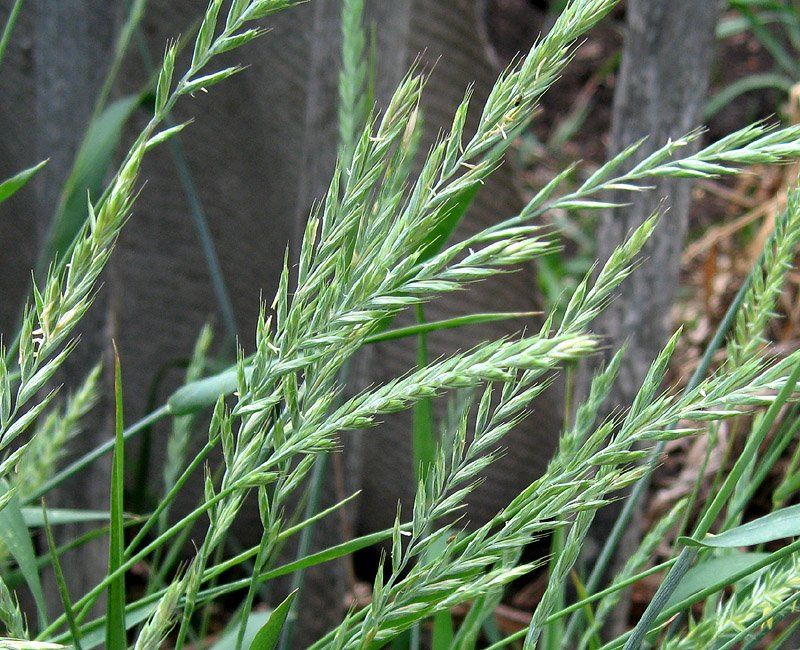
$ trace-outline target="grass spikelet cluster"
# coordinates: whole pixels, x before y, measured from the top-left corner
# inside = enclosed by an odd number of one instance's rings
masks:
[[[800,558],[794,556],[770,567],[749,585],[739,589],[735,595],[720,603],[710,615],[698,621],[690,621],[686,634],[669,640],[664,646],[667,650],[691,650],[718,645],[722,647],[735,647],[736,643],[755,638],[759,631],[766,631],[773,627],[778,620],[788,614],[787,609],[797,605],[800,582]]]
[[[118,417],[115,439],[56,473],[55,464],[97,396],[96,371],[60,410],[46,411],[54,401],[53,378],[76,344],[73,332],[98,291],[97,280],[134,208],[143,156],[188,125],[169,126],[168,116],[180,98],[210,89],[241,70],[237,65],[214,68],[216,58],[263,35],[269,23],[254,22],[296,4],[289,0],[210,0],[199,21],[186,72],[177,72],[179,43],[168,44],[155,84],[153,116],[128,151],[105,192],[87,202],[87,220],[65,257],[36,282],[17,338],[0,356],[0,540],[10,552],[0,574],[0,643],[10,647],[97,646],[106,639],[111,650],[177,647],[206,641],[210,608],[233,593],[241,600],[224,634],[237,648],[288,645],[303,590],[296,590],[265,617],[256,606],[276,578],[307,569],[377,543],[386,544],[367,606],[349,611],[313,648],[378,648],[395,641],[419,639],[431,619],[436,647],[499,648],[521,640],[524,647],[600,647],[598,632],[626,588],[649,573],[661,541],[693,511],[699,519],[661,568],[668,572],[637,628],[604,646],[638,648],[647,640],[672,648],[708,647],[711,639],[730,645],[794,614],[798,567],[796,541],[766,555],[758,547],[800,535],[796,512],[776,498],[774,512],[742,526],[747,502],[788,443],[791,431],[761,454],[771,429],[796,402],[800,351],[775,361],[764,353],[764,333],[800,236],[800,199],[796,190],[753,272],[728,345],[728,361],[716,372],[694,382],[680,395],[662,385],[681,334],[678,330],[653,363],[633,404],[604,420],[599,419],[626,352],[617,350],[564,430],[546,471],[478,527],[460,519],[483,472],[500,456],[508,433],[530,416],[531,404],[562,370],[601,348],[591,325],[635,268],[660,216],[654,213],[574,289],[564,310],[547,314],[542,325],[420,364],[402,375],[353,393],[345,391],[348,363],[376,337],[409,335],[390,328],[397,314],[521,266],[558,248],[558,238],[536,221],[546,210],[610,207],[601,197],[607,190],[646,191],[652,179],[665,176],[703,178],[732,174],[747,165],[785,162],[800,157],[800,129],[752,125],[684,157],[684,147],[701,136],[699,129],[660,146],[629,172],[619,171],[642,143],[636,143],[604,164],[570,193],[559,192],[571,169],[564,170],[520,210],[466,238],[453,236],[472,201],[572,55],[578,39],[617,4],[616,0],[569,1],[549,32],[499,76],[484,107],[473,107],[470,89],[417,169],[426,72],[412,67],[381,111],[373,108],[363,0],[342,2],[342,66],[339,81],[339,160],[328,191],[309,216],[298,252],[287,252],[273,301],[261,305],[253,353],[219,374],[205,377],[212,341],[209,327],[199,336],[183,387],[162,406],[123,431],[121,380],[116,386]],[[37,558],[27,530],[41,514],[37,499],[112,449],[119,460],[126,440],[161,418],[173,418],[162,491],[154,510],[134,520],[123,515],[122,471],[118,460],[112,485],[111,566],[101,583],[71,601],[49,524],[92,515],[46,509],[42,518],[56,575],[64,611],[51,618],[41,602]],[[358,495],[350,495],[322,511],[315,505],[325,461],[355,429],[379,436],[382,417],[427,403],[434,397],[451,400],[434,453],[421,471],[411,512],[398,508],[393,526],[280,565],[281,550],[294,543],[302,550],[314,526]],[[707,504],[692,496],[659,520],[604,589],[583,578],[578,559],[597,511],[653,471],[643,460],[665,442],[742,416],[755,413],[743,452]],[[500,637],[491,619],[509,584],[548,564],[547,584],[526,628]],[[259,543],[227,559],[221,551],[248,497],[257,502],[262,526]],[[27,627],[13,589],[25,581],[37,599],[36,626]],[[524,562],[521,549],[543,535],[554,536],[553,557]],[[176,514],[177,499],[198,475],[204,487],[193,510]],[[196,523],[206,523],[191,560],[179,567],[179,551]],[[416,335],[498,315],[477,315],[411,328]],[[124,592],[124,579],[135,568],[146,567],[143,593]],[[704,599],[704,614],[666,628],[666,622]],[[706,593],[693,586],[712,568],[715,589]],[[108,615],[92,621],[91,612],[108,592]],[[452,630],[450,613],[457,606],[467,611],[461,626]],[[475,133],[465,132],[469,110],[481,113]],[[580,589],[569,601],[565,584],[570,578]],[[718,593],[728,584],[737,584],[733,597]]]

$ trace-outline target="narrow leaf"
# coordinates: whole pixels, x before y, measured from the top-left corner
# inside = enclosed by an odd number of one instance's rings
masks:
[[[16,494],[12,494],[4,508],[0,512],[0,539],[19,566],[19,570],[32,593],[36,604],[40,627],[46,627],[46,605],[41,583],[37,568],[36,558],[30,535],[23,518],[20,503]],[[0,494],[7,494],[10,488],[6,480],[0,479]]]
[[[67,646],[60,645],[57,643],[48,643],[44,641],[26,641],[23,639],[2,639],[3,643],[2,648],[5,650],[61,650],[62,648],[66,649]]]
[[[27,184],[32,177],[49,161],[45,160],[32,167],[22,171],[0,183],[0,202],[5,201]]]
[[[752,546],[777,540],[800,535],[800,504],[784,508],[747,523],[728,530],[716,535],[709,534],[701,540],[683,536],[679,541],[688,546],[694,546],[714,548],[732,548],[746,546]]]
[[[123,513],[124,467],[123,406],[121,373],[119,357],[115,346],[114,354],[115,372],[114,382],[116,415],[115,422],[115,444],[112,463],[111,488],[111,517],[110,530],[109,575],[117,571],[124,561],[124,530]],[[106,619],[106,650],[126,650],[125,617],[125,577],[123,572],[109,584],[108,609]]]
[[[449,650],[452,646],[454,638],[454,631],[452,618],[449,611],[442,611],[434,614],[432,645],[432,650]]]
[[[124,97],[110,104],[89,126],[77,154],[69,177],[63,189],[58,209],[50,228],[47,243],[43,250],[40,266],[63,256],[88,218],[87,195],[96,196],[100,194],[104,179],[109,169],[120,140],[123,129],[135,111],[146,99],[146,93],[141,93]]]
[[[237,367],[232,367],[216,375],[188,384],[174,392],[167,402],[170,413],[176,416],[191,414],[201,409],[215,404],[221,395],[227,395],[232,393],[237,389],[238,383]],[[245,374],[252,374],[252,365],[245,369]]]
[[[80,641],[81,635],[70,599],[69,592],[64,576],[58,554],[57,546],[48,519],[48,515],[44,500],[42,498],[41,516],[42,514],[50,558],[58,589],[71,635],[71,642],[76,650],[83,650]]]
[[[413,408],[412,437],[413,464],[416,481],[422,480],[435,461],[436,455],[436,442],[434,432],[433,402],[429,396],[415,403]],[[427,338],[426,333],[422,332],[418,335],[417,362],[417,367],[421,369],[428,365]],[[425,324],[424,310],[422,305],[417,305],[416,312],[419,326]],[[399,526],[399,517],[396,526]]]
[[[669,608],[679,603],[685,599],[713,584],[724,581],[727,576],[734,576],[768,557],[769,553],[738,553],[736,554],[713,558],[694,566],[684,575],[672,595],[666,607]]]
[[[244,642],[243,647],[249,647],[261,627],[268,622],[272,612],[254,611],[248,615],[244,637]],[[228,630],[214,643],[207,650],[237,650],[237,625]]]
[[[784,480],[774,492],[773,495],[773,503],[780,503],[791,497],[796,492],[800,489],[800,473],[794,473],[794,474],[787,476]]]
[[[110,516],[108,511],[71,509],[47,509],[47,523],[51,526],[77,523],[98,522],[107,522]],[[45,527],[45,519],[40,508],[28,507],[23,507],[21,510],[25,524],[29,528]]]
[[[431,321],[405,327],[392,329],[369,336],[365,339],[365,343],[375,343],[403,338],[441,330],[453,329],[465,326],[497,322],[519,318],[532,317],[540,312],[497,312],[495,313],[479,313],[435,321]]]
[[[250,646],[250,650],[273,650],[276,646],[280,638],[281,633],[292,603],[297,593],[296,589],[272,612],[268,620],[257,633]]]

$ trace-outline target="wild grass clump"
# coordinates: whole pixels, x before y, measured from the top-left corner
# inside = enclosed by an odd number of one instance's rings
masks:
[[[682,151],[700,132],[666,143],[627,172],[621,168],[642,143],[631,146],[598,169],[576,190],[559,196],[566,169],[515,214],[465,239],[451,237],[456,225],[517,134],[526,128],[537,100],[558,77],[580,37],[615,5],[615,0],[575,0],[567,4],[547,36],[499,77],[484,107],[473,106],[467,90],[449,128],[427,154],[418,176],[411,173],[420,131],[420,102],[426,75],[409,71],[382,112],[369,113],[366,42],[362,29],[363,0],[343,2],[344,64],[340,82],[340,160],[326,197],[308,218],[292,283],[287,260],[273,302],[263,305],[255,333],[255,353],[226,372],[202,379],[211,333],[202,334],[184,387],[142,422],[123,429],[120,369],[116,367],[116,432],[112,441],[56,473],[54,463],[96,395],[96,374],[59,409],[50,382],[76,344],[72,333],[98,290],[97,281],[134,206],[142,157],[186,126],[162,127],[176,101],[240,72],[237,66],[215,69],[215,58],[258,37],[265,29],[255,22],[294,3],[284,0],[212,0],[200,23],[188,71],[176,72],[177,43],[168,46],[157,78],[154,115],[128,152],[104,194],[87,208],[87,220],[61,262],[55,260],[25,310],[18,338],[0,356],[0,534],[6,555],[0,587],[0,617],[7,647],[136,647],[184,646],[208,634],[199,613],[230,592],[243,599],[228,628],[235,647],[273,648],[294,619],[292,595],[265,617],[255,609],[260,586],[292,570],[299,571],[381,541],[389,544],[367,606],[353,610],[313,647],[378,648],[408,634],[417,639],[431,619],[435,647],[501,647],[519,639],[533,649],[545,633],[547,647],[600,648],[598,633],[624,588],[650,572],[659,541],[678,525],[683,535],[661,567],[665,577],[639,627],[602,647],[636,647],[659,638],[669,648],[732,647],[781,623],[796,624],[798,542],[782,542],[800,533],[797,510],[781,504],[758,522],[742,523],[751,496],[780,456],[773,451],[793,433],[800,352],[773,360],[760,339],[790,264],[800,228],[800,194],[796,190],[730,315],[733,323],[726,364],[708,377],[699,374],[682,395],[661,390],[679,331],[654,362],[631,408],[600,422],[597,415],[616,378],[624,350],[595,376],[587,402],[579,406],[544,474],[475,531],[449,522],[468,500],[482,470],[494,461],[507,433],[529,415],[529,405],[562,366],[584,359],[600,346],[591,324],[630,273],[660,217],[652,215],[598,268],[578,285],[560,315],[550,314],[538,330],[481,344],[345,398],[342,390],[348,361],[375,337],[407,334],[390,330],[394,315],[546,255],[558,245],[557,235],[537,224],[537,217],[554,208],[606,208],[602,193],[610,189],[639,192],[658,175],[703,178],[736,173],[742,166],[787,161],[800,155],[800,127],[749,126],[682,158]],[[314,483],[313,468],[352,430],[376,427],[383,416],[443,395],[453,395],[453,407],[431,461],[422,467],[412,512],[399,511],[393,527],[278,567],[278,551],[334,509],[296,516],[297,495]],[[660,519],[607,588],[586,590],[574,567],[596,511],[653,470],[650,452],[664,441],[700,433],[747,413],[755,415],[742,453],[708,502],[686,500]],[[37,509],[47,492],[113,448],[108,573],[101,583],[71,602],[48,524],[82,514]],[[125,439],[160,417],[174,419],[162,499],[126,536],[122,485]],[[491,617],[507,585],[542,564],[522,562],[522,547],[553,530],[563,535],[562,551],[550,560],[549,582],[526,630],[500,638]],[[263,530],[259,544],[224,560],[218,551],[249,495],[258,501]],[[192,474],[204,473],[204,495],[198,506],[172,524],[167,516]],[[48,620],[39,579],[39,564],[52,565],[61,587],[63,612]],[[209,523],[192,559],[179,567],[171,550],[201,518]],[[151,582],[140,597],[125,592],[124,577],[136,563],[149,563]],[[37,620],[25,620],[14,594],[24,582],[37,600]],[[209,410],[210,423],[202,450],[192,456],[186,440]],[[27,526],[45,526],[50,550],[38,563]],[[449,612],[458,605],[468,608],[463,624],[453,630]],[[566,602],[563,587],[571,575],[578,588],[575,602]],[[226,582],[229,569],[246,565],[249,578]],[[481,114],[476,132],[464,133],[469,110]],[[105,616],[89,621],[90,610],[105,594]],[[421,324],[414,333],[462,324],[458,322]],[[690,510],[700,514],[693,528],[685,526]],[[222,462],[212,467],[213,450],[220,450]]]

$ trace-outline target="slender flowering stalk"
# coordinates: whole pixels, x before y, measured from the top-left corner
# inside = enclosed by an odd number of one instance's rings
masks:
[[[195,632],[198,610],[233,589],[248,589],[242,620],[247,619],[260,582],[289,569],[274,566],[286,541],[328,513],[309,513],[298,521],[296,504],[318,457],[336,451],[349,431],[375,428],[385,415],[409,409],[423,400],[456,394],[459,406],[443,430],[435,462],[419,484],[411,513],[399,512],[387,538],[390,549],[376,575],[369,606],[351,613],[313,647],[368,648],[383,646],[430,617],[475,602],[467,618],[470,630],[457,636],[466,648],[510,582],[531,572],[539,563],[521,563],[521,549],[535,538],[562,528],[568,541],[552,563],[549,583],[524,635],[526,648],[534,647],[545,624],[571,611],[560,603],[564,580],[572,571],[594,513],[649,470],[636,464],[654,443],[694,434],[697,422],[729,419],[795,398],[789,379],[800,352],[774,363],[758,356],[762,333],[798,235],[793,221],[780,225],[730,346],[735,362],[679,397],[661,390],[680,333],[676,333],[652,365],[632,406],[605,421],[595,421],[619,369],[622,351],[596,379],[546,471],[484,525],[467,530],[457,519],[483,472],[497,458],[506,435],[527,416],[530,404],[561,368],[598,350],[591,324],[637,264],[640,251],[657,224],[656,214],[628,236],[596,276],[591,273],[575,288],[561,317],[549,313],[540,329],[479,344],[343,398],[342,371],[367,341],[401,312],[523,265],[556,249],[555,235],[534,222],[546,209],[608,206],[595,196],[609,189],[644,191],[650,179],[665,176],[711,177],[732,173],[741,165],[784,161],[800,155],[799,128],[772,130],[760,124],[737,132],[685,158],[680,153],[700,132],[667,143],[627,173],[618,171],[637,143],[601,167],[574,192],[557,196],[568,169],[546,186],[517,215],[510,215],[464,240],[452,239],[458,219],[529,119],[538,100],[557,78],[574,51],[576,40],[615,6],[617,0],[573,0],[533,49],[501,74],[481,111],[475,133],[465,133],[472,95],[468,88],[452,120],[414,172],[426,78],[416,66],[404,77],[382,113],[367,113],[363,0],[346,0],[340,101],[341,155],[326,197],[310,214],[291,274],[288,251],[273,303],[260,307],[253,358],[239,357],[234,396],[213,395],[207,441],[195,458],[186,458],[191,420],[177,420],[169,448],[166,495],[126,551],[118,569],[71,606],[70,626],[86,639],[97,623],[84,620],[105,589],[133,566],[160,561],[161,549],[181,538],[202,517],[209,518],[192,560],[176,579],[155,594],[128,605],[130,620],[150,616],[137,637],[135,648],[157,648],[176,624],[175,648],[183,648]],[[217,56],[251,41],[264,31],[250,23],[292,4],[289,0],[210,0],[199,25],[187,72],[176,78],[177,44],[168,45],[157,83],[154,116],[131,148],[106,193],[96,202],[64,268],[53,267],[25,316],[15,360],[0,354],[0,425],[0,479],[36,447],[18,445],[53,397],[41,393],[72,348],[71,332],[92,301],[98,277],[133,206],[140,164],[145,152],[184,128],[159,128],[179,98],[204,90],[240,71],[237,65],[213,69]],[[215,560],[249,495],[257,499],[263,532],[261,543],[230,562]],[[171,526],[167,511],[194,470],[204,470],[202,504]],[[793,598],[776,572],[749,592],[776,612]],[[757,622],[737,601],[713,620],[725,630]],[[10,632],[24,637],[11,593],[0,588],[0,619]],[[218,586],[211,583],[230,567],[255,557],[249,579]],[[657,536],[649,536],[615,585],[619,586],[653,554]],[[346,552],[335,548],[290,565],[303,569]],[[207,334],[199,343],[188,379],[198,377],[209,341]],[[39,642],[68,639],[55,634],[67,619],[63,615],[39,633]],[[605,617],[618,595],[613,589],[597,597],[599,618]],[[703,621],[682,636],[703,639]],[[272,618],[263,630],[275,636]],[[153,575],[169,573],[157,565]],[[798,212],[794,194],[789,209]]]
[[[697,621],[691,621],[685,634],[666,641],[663,647],[667,650],[697,650],[715,645],[721,646],[725,641],[734,637],[745,629],[753,622],[766,617],[765,627],[771,627],[773,623],[769,618],[769,614],[779,609],[782,604],[800,592],[800,557],[793,556],[771,567],[755,580],[751,586],[743,589],[719,605],[712,613]]]

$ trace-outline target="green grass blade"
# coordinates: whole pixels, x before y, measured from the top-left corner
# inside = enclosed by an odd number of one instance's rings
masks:
[[[2,646],[3,650],[67,650],[67,647],[59,644],[35,641],[31,641],[16,639],[3,638],[2,641],[3,645]]]
[[[548,567],[548,572],[551,584],[558,576],[556,569],[559,558],[563,556],[566,539],[566,531],[562,528],[558,528],[552,532],[550,552],[550,561]],[[563,619],[558,619],[546,627],[542,632],[542,647],[546,650],[556,650],[559,646],[565,630],[565,625]],[[555,591],[555,609],[562,609],[565,605],[565,588],[562,586]],[[565,413],[570,413],[566,409]]]
[[[118,99],[102,111],[90,124],[76,156],[71,172],[62,191],[58,207],[49,231],[46,243],[42,250],[37,266],[40,273],[50,264],[63,258],[88,217],[87,196],[97,196],[101,193],[104,179],[110,167],[119,144],[123,129],[133,114],[145,101],[147,93],[140,93]]]
[[[347,556],[358,551],[391,539],[394,529],[390,528],[384,530],[359,537],[314,553],[262,573],[258,578],[260,582],[271,580],[285,575],[289,575],[300,569],[306,569]],[[217,575],[229,566],[211,568],[204,577],[205,581]],[[235,584],[231,583],[225,589],[221,588],[217,591],[208,591],[208,596],[215,596],[221,593],[228,593],[227,589]],[[249,582],[249,578],[239,582],[239,588],[246,586]],[[401,530],[406,531],[411,529],[411,523],[401,526]]]
[[[682,537],[678,540],[686,545],[710,548],[732,548],[756,545],[800,535],[800,504],[781,509],[742,525],[730,529],[716,535],[708,535],[701,539],[690,537]]]
[[[434,431],[433,403],[431,398],[425,398],[415,403],[413,410],[412,435],[412,442],[413,464],[416,480],[422,480],[428,469],[435,462],[436,452],[436,444]],[[417,368],[423,368],[428,365],[427,338],[426,332],[422,331],[418,335]],[[416,310],[418,325],[425,324],[424,310],[422,305],[417,305]]]
[[[482,596],[474,601],[467,614],[459,624],[452,643],[450,647],[454,650],[476,650],[479,636],[482,631],[490,643],[499,641],[502,637],[498,630],[493,617],[494,612],[501,599],[502,593],[499,589]]]
[[[434,431],[433,400],[429,397],[415,403],[412,412],[412,456],[414,475],[417,482],[424,481],[426,476],[436,459],[436,441]],[[420,331],[417,337],[417,368],[425,368],[429,363],[426,332]],[[446,635],[447,626],[438,614],[434,619],[434,650],[437,650],[436,637]],[[410,650],[418,650],[420,646],[420,624],[418,623],[412,628],[409,640]],[[418,326],[425,325],[424,308],[421,304],[416,306],[416,315]],[[449,612],[441,612],[446,616],[449,620]],[[452,642],[452,628],[449,635]]]
[[[779,504],[793,496],[800,488],[800,472],[794,471],[792,465],[786,476],[776,490],[774,491],[772,499],[774,504]],[[794,452],[796,457],[800,451],[800,446]]]
[[[783,74],[775,73],[764,73],[750,75],[734,82],[723,88],[708,100],[703,112],[703,119],[707,122],[723,109],[745,93],[772,89],[776,89],[787,95],[794,84],[791,78]]]
[[[23,4],[24,0],[15,0],[7,19],[2,35],[0,38],[0,65],[1,65],[12,33]]]
[[[589,595],[583,582],[574,570],[571,574],[573,585],[575,589],[578,600],[585,600]],[[591,629],[597,626],[597,618],[595,615],[595,610],[589,603],[583,608],[584,616],[586,617],[588,628]],[[600,647],[601,643],[599,632],[595,631],[589,637],[587,641],[590,649],[593,650]],[[562,625],[562,631],[566,631]]]
[[[402,633],[391,641],[391,644],[388,646],[389,650],[411,650],[414,639],[412,638],[414,630],[407,630]]]
[[[57,586],[64,610],[71,636],[71,642],[76,650],[83,650],[80,641],[81,636],[71,603],[69,594],[59,558],[56,543],[48,519],[47,509],[43,499],[42,504],[41,513],[47,541],[50,558],[50,563],[54,572]]]
[[[285,600],[271,613],[268,620],[258,631],[249,647],[252,650],[273,650],[276,646],[280,638],[282,630],[293,601],[297,593],[296,590],[289,594]]]
[[[29,528],[79,523],[106,522],[109,520],[109,512],[96,510],[66,509],[48,509],[46,519],[42,514],[42,510],[31,507],[23,507],[21,510],[25,524]]]
[[[109,548],[109,574],[115,573],[124,562],[124,512],[123,503],[124,481],[124,439],[123,434],[124,426],[121,370],[118,353],[115,348],[114,360],[115,370],[114,381],[116,414],[115,423],[115,444],[112,463],[111,488],[111,519]],[[109,583],[108,608],[106,618],[106,650],[126,650],[125,613],[125,577],[123,572]]]
[[[261,627],[267,623],[272,612],[266,611],[257,611],[251,613],[247,618],[247,625],[245,635],[246,644],[250,644]],[[231,628],[226,630],[215,643],[209,646],[208,650],[235,650],[237,643],[237,630],[235,625]]]
[[[365,343],[373,343],[395,340],[412,336],[473,325],[498,322],[519,318],[527,318],[539,314],[539,312],[491,312],[489,313],[479,313],[435,321],[421,322],[415,325],[387,330],[367,337]]]
[[[732,15],[734,16],[725,17],[721,20],[719,22],[716,29],[716,38],[719,40],[723,40],[743,33],[747,31],[749,27],[749,23],[745,18],[740,15]]]
[[[454,628],[452,618],[449,611],[442,611],[434,615],[433,625],[432,650],[451,650],[454,639]]]
[[[46,604],[38,570],[35,554],[30,535],[22,515],[20,503],[16,495],[12,495],[4,508],[0,510],[0,538],[8,551],[18,564],[21,573],[33,596],[37,609],[38,624],[43,628],[47,626]],[[0,494],[5,495],[9,489],[9,485],[4,479],[0,479]]]
[[[167,401],[168,412],[172,415],[177,416],[189,415],[216,403],[220,396],[232,394],[238,388],[238,380],[237,367],[233,366],[220,373],[188,384],[176,390]],[[252,372],[252,367],[248,366],[245,372]]]
[[[20,172],[0,183],[0,202],[5,201],[28,183],[31,179],[49,160],[44,160],[36,165]]]
[[[770,554],[754,552],[755,553],[741,553],[708,559],[692,567],[683,577],[668,602],[667,607],[671,607],[701,591],[710,584],[726,580],[727,577],[740,575],[742,571],[758,564]]]
[[[753,476],[737,494],[731,506],[731,510],[736,517],[740,517],[745,508],[770,474],[793,440],[797,431],[800,427],[800,408],[796,403],[782,420],[771,440],[768,448],[759,460]],[[776,497],[778,493],[777,488],[773,494],[773,510],[777,509],[782,505]],[[728,518],[726,522],[725,529],[739,521]]]

